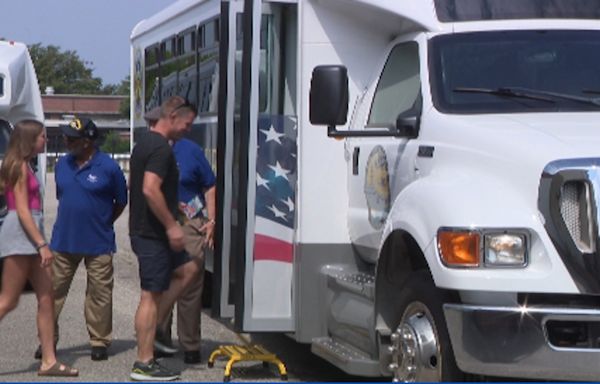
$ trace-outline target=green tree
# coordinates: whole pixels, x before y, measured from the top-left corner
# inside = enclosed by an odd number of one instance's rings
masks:
[[[129,146],[129,140],[124,139],[120,137],[118,133],[114,131],[109,131],[105,136],[102,144],[100,147],[101,150],[106,153],[128,153],[130,149]]]
[[[54,45],[42,46],[39,42],[30,46],[29,49],[36,71],[40,88],[43,92],[49,85],[53,87],[56,93],[63,94],[103,94],[102,80],[98,77],[93,77],[93,69],[89,67],[92,63],[82,60],[75,51],[63,51],[57,46]]]
[[[119,110],[122,115],[128,117],[130,116],[130,100],[131,102],[130,93],[130,77],[128,74],[125,79],[121,81],[114,94],[119,95],[124,95],[127,97],[121,102]]]

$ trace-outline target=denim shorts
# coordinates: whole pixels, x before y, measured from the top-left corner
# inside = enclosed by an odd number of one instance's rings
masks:
[[[173,272],[180,266],[192,260],[186,251],[175,252],[170,249],[168,242],[161,240],[137,236],[131,236],[130,240],[132,249],[138,259],[141,289],[150,292],[163,292],[168,290]]]
[[[36,245],[29,237],[22,225],[16,211],[12,210],[8,212],[8,213],[0,227],[0,257],[4,257],[14,255],[39,255],[39,251],[36,246]],[[43,236],[44,233],[43,215],[41,211],[33,210],[31,212],[34,221]]]

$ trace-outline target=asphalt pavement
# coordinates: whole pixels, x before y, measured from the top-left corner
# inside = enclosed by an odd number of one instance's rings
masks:
[[[35,323],[36,303],[35,297],[32,293],[22,295],[18,308],[6,316],[0,325],[0,381],[27,382],[37,381],[116,382],[129,381],[129,374],[136,355],[136,345],[133,323],[140,292],[136,259],[130,248],[127,228],[128,214],[128,208],[116,223],[116,230],[118,253],[114,256],[115,282],[113,304],[113,342],[109,350],[109,360],[96,362],[90,359],[89,337],[86,329],[83,308],[86,281],[85,266],[81,265],[75,277],[59,321],[60,337],[57,353],[59,360],[74,366],[80,370],[80,377],[72,379],[56,379],[36,376],[40,361],[34,360],[33,355],[38,344],[37,331]],[[282,334],[263,334],[247,336],[279,356],[287,366],[289,381],[359,381],[363,379],[346,375],[311,353],[309,345],[296,343],[292,338]],[[220,345],[239,342],[238,336],[227,326],[228,320],[212,319],[205,310],[202,316],[202,363],[198,365],[184,365],[181,354],[161,360],[165,365],[182,372],[181,381],[190,382],[218,382],[223,380],[224,361],[218,361],[213,368],[208,368],[206,362],[211,352]],[[276,367],[264,368],[261,363],[247,362],[234,365],[231,381],[280,381]],[[49,239],[55,219],[57,206],[55,195],[54,174],[48,174],[45,198],[45,231]]]

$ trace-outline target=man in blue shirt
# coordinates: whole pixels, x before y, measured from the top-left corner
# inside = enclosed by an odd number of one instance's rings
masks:
[[[180,208],[185,216],[185,222],[183,226],[186,250],[199,266],[199,271],[194,280],[177,302],[177,327],[179,342],[184,351],[184,361],[187,365],[200,363],[201,359],[200,349],[201,345],[201,316],[205,253],[207,248],[213,248],[215,220],[216,214],[216,195],[215,176],[202,148],[193,141],[186,139],[179,139],[173,146],[173,150],[179,169],[179,183],[178,196]],[[171,315],[166,320],[157,330],[157,335],[155,345],[161,352],[174,352],[169,346],[171,342]]]
[[[113,255],[116,250],[115,236],[113,224],[120,215],[127,203],[127,187],[125,177],[119,165],[110,157],[97,148],[95,141],[98,137],[98,130],[93,121],[83,118],[74,120],[68,125],[62,127],[68,154],[60,159],[55,167],[56,191],[59,203],[56,221],[53,230],[50,247],[55,254],[53,266],[53,283],[55,295],[55,337],[58,341],[58,319],[79,263],[84,260],[87,272],[87,286],[84,308],[87,327],[90,338],[92,360],[106,360],[108,356],[107,349],[111,342],[112,332]]]

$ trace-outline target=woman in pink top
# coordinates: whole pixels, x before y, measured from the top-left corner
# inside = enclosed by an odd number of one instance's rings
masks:
[[[0,297],[0,320],[17,306],[19,298],[28,279],[31,283],[38,301],[37,325],[42,352],[42,360],[38,375],[43,376],[78,376],[77,370],[57,361],[54,346],[54,326],[52,277],[50,268],[53,257],[43,234],[42,208],[38,181],[29,165],[30,160],[44,151],[46,139],[43,125],[37,121],[27,120],[16,124],[15,129],[12,131],[5,157],[0,168],[0,191],[5,193],[9,211],[0,229],[0,255],[3,259],[3,266]]]

